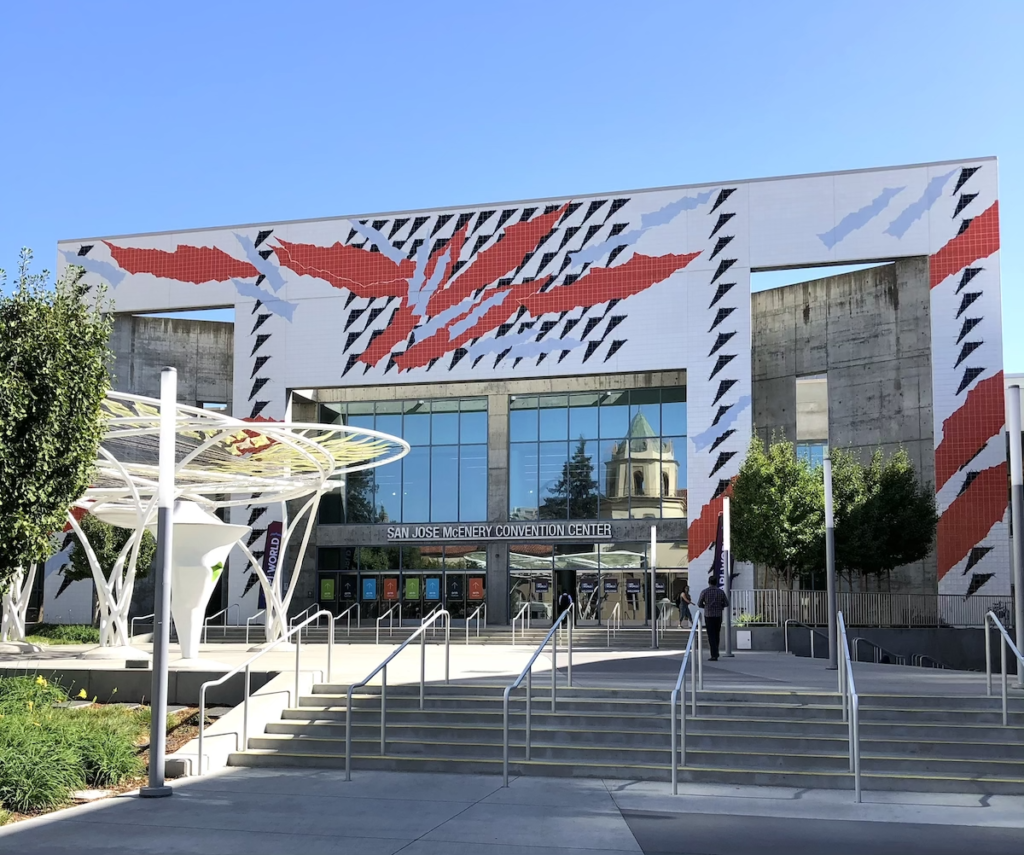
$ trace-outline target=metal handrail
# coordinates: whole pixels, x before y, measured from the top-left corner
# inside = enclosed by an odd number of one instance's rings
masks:
[[[557,634],[564,621],[568,632],[568,665],[567,674],[568,686],[572,688],[572,616],[573,608],[571,604],[557,619],[524,668],[513,682],[504,690],[503,699],[503,786],[508,788],[509,742],[509,701],[511,692],[522,684],[524,677],[527,681],[525,735],[525,760],[530,761],[531,741],[532,688],[532,666],[550,639],[551,643],[552,656],[551,669],[551,711],[556,712],[557,678]]]
[[[815,652],[814,635],[819,635],[827,640],[828,636],[814,627],[806,623],[793,619],[787,619],[784,624],[784,633],[785,651],[787,654],[790,652],[788,640],[789,624],[794,624],[805,628],[810,631],[810,658],[815,658]]]
[[[301,612],[289,619],[289,626],[293,626],[295,622],[302,619],[315,609],[319,608],[319,604],[315,603],[309,606]]]
[[[484,626],[486,626],[486,603],[482,603],[470,616],[466,618],[465,628],[466,632],[466,644],[470,644],[470,624],[475,617],[477,622],[476,631],[476,637],[480,638],[481,618],[481,612]]]
[[[838,611],[837,616],[841,654],[839,661],[839,691],[842,697],[843,720],[849,723],[849,732],[850,771],[854,774],[855,794],[857,803],[861,803],[861,772],[859,714],[859,697],[856,690],[845,621],[842,611]]]
[[[1002,681],[1002,726],[1008,726],[1007,663],[1007,645],[1017,659],[1019,674],[1024,674],[1024,658],[1001,621],[993,612],[989,611],[985,617],[985,640],[986,662],[987,696],[992,697],[991,642],[988,622],[992,622],[1001,635],[1000,656],[1000,665]]]
[[[512,618],[512,643],[514,647],[516,644],[515,628],[517,620],[520,622],[520,633],[525,636],[524,624],[526,629],[531,628],[530,606],[532,605],[532,601],[527,601],[522,606],[517,615]]]
[[[442,604],[439,603],[426,615],[421,619],[421,625],[427,621],[432,615],[442,608]],[[432,637],[436,631],[436,622],[432,627]]]
[[[376,667],[365,679],[348,687],[346,703],[345,769],[346,781],[351,781],[351,746],[352,724],[351,717],[353,692],[358,688],[365,687],[374,676],[381,672],[380,737],[380,756],[386,756],[386,717],[387,665],[394,659],[416,638],[420,637],[420,661],[421,667],[419,708],[423,710],[425,705],[426,630],[439,620],[445,618],[445,686],[450,683],[450,642],[451,616],[447,610],[443,609],[435,612],[428,622],[424,623],[405,641]]]
[[[931,668],[947,670],[948,666],[933,657],[926,654],[913,654],[911,658],[911,665],[918,667],[931,667]],[[926,659],[933,664],[928,665],[924,664]]]
[[[203,643],[207,642],[207,632],[211,621],[215,618],[226,613],[225,620],[223,627],[226,635],[227,622],[230,618],[230,609],[236,609],[240,615],[240,603],[234,603],[206,618],[203,625]]]
[[[246,645],[249,644],[250,637],[249,635],[252,622],[266,613],[266,609],[262,609],[246,619]]]
[[[690,657],[696,637],[698,661],[702,660],[702,634],[700,628],[703,621],[703,610],[698,608],[696,618],[692,622],[676,683],[670,696],[671,736],[671,778],[673,795],[678,794],[678,759],[682,766],[686,766],[686,700],[685,675],[687,667],[691,662]],[[691,712],[693,717],[697,718],[697,675],[698,667],[691,667]],[[676,738],[677,729],[676,704],[680,696],[680,688],[682,688],[681,705],[680,709],[681,715],[679,748],[680,754],[677,759]]]
[[[334,617],[328,610],[320,610],[298,626],[293,628],[261,650],[245,662],[216,679],[205,682],[200,689],[197,776],[202,774],[203,751],[206,699],[207,688],[222,684],[231,677],[244,671],[243,718],[241,745],[243,750],[248,750],[248,733],[250,682],[250,670],[252,663],[295,634],[295,670],[294,697],[289,691],[289,704],[293,700],[298,705],[301,665],[301,630],[310,622],[322,616],[327,616],[331,630],[328,639],[327,682],[331,680],[333,675]],[[239,745],[238,733],[236,735],[236,751]],[[322,669],[313,669],[320,671],[322,680],[323,676]]]
[[[893,660],[893,664],[900,665],[906,665],[906,657],[902,655],[896,654],[864,637],[856,637],[853,642],[853,658],[855,662],[860,662],[858,650],[860,642],[867,643],[873,650],[873,660],[875,664],[882,664],[879,656],[883,653],[889,655]]]
[[[611,642],[612,636],[621,630],[621,601],[616,603],[606,623],[606,631],[607,637],[606,646],[611,647]]]
[[[361,610],[360,603],[356,602],[341,613],[335,617],[336,622],[345,616],[347,619],[347,637],[350,637],[351,627],[351,613],[354,608],[356,610],[357,620],[357,630],[361,628]]]
[[[148,615],[137,616],[131,619],[130,623],[130,627],[129,638],[134,637],[134,628],[137,621],[154,618],[156,613],[146,614]]]
[[[386,612],[376,619],[376,629],[375,644],[379,645],[380,629],[381,622],[386,618],[389,618],[389,637],[393,636],[394,621],[393,614],[397,608],[399,617],[399,625],[401,628],[401,603],[396,603]]]

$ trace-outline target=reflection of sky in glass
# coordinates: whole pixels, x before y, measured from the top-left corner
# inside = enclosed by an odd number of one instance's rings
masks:
[[[443,522],[458,520],[458,497],[459,479],[458,446],[433,446],[431,455],[430,506],[430,517],[432,522]]]
[[[430,448],[413,448],[402,461],[403,475],[403,505],[402,522],[429,522],[430,486]]]
[[[487,498],[487,445],[464,445],[460,447],[459,500],[459,512],[458,519],[465,522],[486,520],[487,516],[486,502]]]

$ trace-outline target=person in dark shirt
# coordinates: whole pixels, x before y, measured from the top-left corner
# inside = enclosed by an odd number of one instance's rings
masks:
[[[717,577],[713,576],[709,579],[708,587],[701,592],[697,603],[698,607],[704,610],[704,620],[708,636],[710,651],[710,661],[717,661],[719,657],[720,636],[724,610],[729,607],[728,598],[719,586]]]
[[[563,590],[557,601],[557,607],[553,616],[553,621],[557,622],[562,613],[569,609],[571,609],[574,601],[571,595],[567,590]]]

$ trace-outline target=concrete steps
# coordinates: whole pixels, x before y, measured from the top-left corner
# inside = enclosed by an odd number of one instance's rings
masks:
[[[1001,727],[999,699],[900,695],[862,696],[861,750],[863,787],[870,789],[1024,794],[1024,699],[1013,698],[1010,727]],[[786,691],[708,691],[698,694],[698,717],[687,717],[686,765],[679,769],[680,781],[850,789],[848,729],[836,694]],[[524,759],[525,705],[523,689],[514,693],[510,705],[510,771],[516,775],[599,777],[669,780],[671,756],[668,690],[559,688],[556,712],[550,710],[550,688],[535,686],[531,722],[531,759]],[[387,755],[380,757],[380,693],[376,687],[362,689],[352,697],[353,769],[500,773],[502,756],[502,687],[474,685],[431,686],[421,711],[417,686],[397,686],[388,689]],[[249,742],[248,750],[231,754],[231,766],[344,767],[347,686],[320,685]]]
[[[649,627],[630,627],[619,630],[610,636],[605,627],[577,626],[573,637],[575,649],[614,649],[618,650],[651,649],[651,631]],[[502,626],[482,628],[478,637],[474,625],[470,629],[469,643],[475,645],[509,645],[513,642],[510,628]],[[335,641],[341,644],[376,644],[377,635],[374,625],[353,628],[348,633],[344,624],[336,626]],[[210,643],[243,643],[247,640],[245,626],[209,626],[206,641]],[[399,644],[409,638],[419,626],[409,623],[390,632],[385,625],[380,632],[380,644]],[[550,627],[516,631],[516,644],[534,648],[544,639]],[[686,643],[688,631],[673,628],[665,631],[661,637],[661,646],[666,649],[682,649]],[[327,626],[309,628],[303,632],[303,642],[323,644],[327,642]],[[450,638],[452,644],[466,644],[465,625],[454,624]],[[254,625],[249,630],[249,644],[261,644],[265,639],[263,627]],[[427,644],[443,643],[444,635],[440,630],[435,633],[427,632]],[[141,623],[137,628],[138,633],[145,633],[149,629]],[[564,648],[565,642],[563,634],[558,645]]]

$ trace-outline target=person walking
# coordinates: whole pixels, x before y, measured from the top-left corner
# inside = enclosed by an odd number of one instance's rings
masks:
[[[678,597],[679,621],[678,627],[683,628],[683,621],[685,620],[692,625],[693,620],[690,608],[693,604],[689,592],[688,585],[685,583]]]
[[[724,610],[729,607],[729,601],[725,593],[721,590],[717,576],[709,577],[708,587],[701,592],[697,603],[698,607],[704,610],[704,621],[707,631],[710,650],[710,661],[717,661],[719,657],[720,636]]]
[[[571,609],[573,606],[573,599],[568,590],[563,590],[559,596],[557,602],[557,608],[554,617],[554,621],[557,621],[565,611]]]

